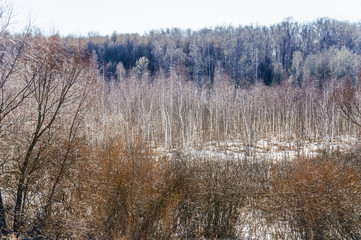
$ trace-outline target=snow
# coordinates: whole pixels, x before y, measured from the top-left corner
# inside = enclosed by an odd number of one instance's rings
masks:
[[[355,137],[346,135],[335,138],[329,142],[328,146],[323,142],[318,142],[314,140],[306,140],[297,142],[291,141],[287,142],[283,140],[279,141],[276,137],[258,140],[247,149],[241,140],[236,140],[225,142],[209,142],[204,144],[202,148],[189,146],[182,148],[182,152],[188,155],[192,155],[195,157],[225,159],[239,159],[250,158],[262,160],[270,160],[276,162],[282,160],[293,160],[300,156],[305,157],[313,157],[318,155],[324,151],[347,151],[360,142],[360,139]],[[172,156],[173,149],[167,149],[162,146],[157,147],[154,151],[163,155]]]

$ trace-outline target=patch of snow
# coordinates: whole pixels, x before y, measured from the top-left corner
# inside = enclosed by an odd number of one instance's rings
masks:
[[[241,140],[228,141],[227,143],[223,142],[216,142],[214,141],[206,143],[201,149],[192,147],[184,147],[181,151],[185,154],[189,154],[195,157],[202,157],[222,159],[243,159],[247,157],[255,159],[271,160],[276,162],[282,160],[291,160],[295,159],[299,156],[309,157],[313,157],[328,149],[331,151],[346,151],[350,149],[359,142],[358,138],[350,136],[340,136],[342,137],[335,138],[327,145],[321,142],[306,140],[301,143],[292,141],[287,142],[283,140],[280,141],[275,137],[268,139],[262,139],[256,142],[247,148]],[[169,156],[172,156],[172,150],[160,146],[155,148],[155,152]]]

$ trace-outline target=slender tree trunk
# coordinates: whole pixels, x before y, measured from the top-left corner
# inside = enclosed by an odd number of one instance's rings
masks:
[[[23,202],[24,186],[26,175],[26,173],[30,159],[32,153],[37,143],[39,138],[43,132],[44,131],[40,131],[42,125],[42,121],[41,119],[42,117],[39,113],[38,119],[38,123],[37,127],[35,131],[34,137],[25,157],[24,161],[20,169],[21,170],[21,174],[18,182],[17,189],[16,200],[14,210],[14,215],[13,230],[15,233],[19,231],[21,226],[22,219],[21,214],[21,209]]]
[[[18,186],[17,189],[16,200],[14,210],[14,217],[13,230],[15,233],[19,232],[21,225],[22,219],[21,214],[21,210],[23,195],[23,187],[25,180],[25,179],[24,175],[22,175],[19,180]]]
[[[21,210],[23,202],[24,187],[26,170],[30,157],[30,153],[28,153],[23,165],[23,169],[20,176],[17,187],[16,200],[14,210],[14,217],[13,230],[14,232],[18,232],[20,230],[22,219],[21,214],[22,216]]]
[[[179,107],[178,111],[180,122],[182,142],[182,147],[186,146],[185,145],[185,134],[184,123],[182,111],[183,111],[183,99],[182,86],[179,86],[180,90],[179,97]]]
[[[5,215],[5,210],[4,208],[2,196],[1,189],[0,190],[0,231],[2,235],[7,235],[7,227]]]

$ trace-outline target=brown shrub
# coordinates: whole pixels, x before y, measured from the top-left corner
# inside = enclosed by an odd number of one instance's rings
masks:
[[[154,239],[197,238],[204,237],[208,239],[229,238],[238,238],[239,209],[248,206],[266,191],[265,185],[268,169],[267,164],[262,163],[258,164],[240,160],[199,157],[174,152],[170,158],[156,155],[147,144],[140,137],[131,143],[120,137],[106,139],[102,145],[95,148],[82,150],[87,158],[80,170],[79,178],[79,192],[74,200],[74,225],[78,225],[77,229],[72,229],[73,236],[84,239]]]
[[[294,164],[286,168],[274,169],[271,179],[271,185],[269,196],[264,202],[263,209],[271,221],[279,221],[286,222],[290,229],[288,229],[294,237],[299,236],[303,239],[360,239],[361,229],[361,188],[360,169],[345,163],[346,156],[339,154],[331,157],[319,157],[303,160],[299,160]]]
[[[149,147],[141,138],[137,138],[134,142],[130,143],[119,137],[109,138],[98,148],[92,151],[92,156],[89,162],[92,166],[88,171],[86,175],[90,177],[82,194],[83,201],[87,202],[86,213],[80,218],[90,218],[86,224],[86,233],[80,233],[85,238],[108,239],[145,239],[153,237],[160,239],[168,239],[173,232],[175,215],[175,209],[181,199],[182,196],[179,182],[170,171],[169,165],[165,158],[154,155]]]
[[[267,177],[268,166],[264,162],[256,163],[252,163],[242,160],[228,159],[224,159],[217,157],[197,157],[180,154],[170,162],[177,165],[172,169],[177,176],[183,175],[187,180],[183,182],[189,183],[187,194],[180,203],[178,207],[179,222],[179,227],[184,237],[188,238],[223,239],[234,239],[240,237],[239,228],[240,223],[248,224],[240,220],[240,210],[247,206],[252,206],[254,201],[264,194],[266,189],[265,181]]]

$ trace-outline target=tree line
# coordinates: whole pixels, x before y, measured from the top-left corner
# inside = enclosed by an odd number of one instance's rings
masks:
[[[234,27],[230,26],[220,26],[213,28],[206,28],[196,31],[175,28],[158,31],[152,31],[144,35],[132,34],[119,34],[115,32],[110,36],[103,37],[91,34],[85,39],[88,43],[88,49],[95,54],[99,64],[100,71],[106,79],[120,79],[128,75],[136,65],[137,60],[144,57],[148,60],[147,70],[152,78],[163,74],[169,76],[172,71],[190,81],[196,82],[199,86],[213,84],[216,74],[228,75],[237,86],[253,84],[261,81],[266,85],[276,84],[287,78],[295,85],[302,86],[314,82],[321,87],[325,80],[332,78],[340,79],[347,76],[355,81],[358,72],[361,42],[360,33],[361,27],[359,23],[352,23],[325,18],[307,23],[298,23],[289,18],[282,22],[268,27],[254,25]]]

